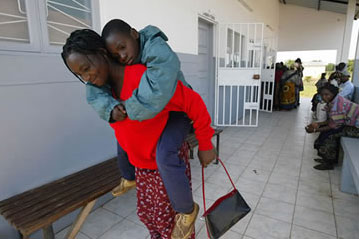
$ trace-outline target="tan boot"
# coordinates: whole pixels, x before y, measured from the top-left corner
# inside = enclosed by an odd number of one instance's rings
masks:
[[[121,178],[120,184],[113,189],[112,191],[112,195],[116,197],[117,196],[119,196],[125,193],[131,189],[135,187],[136,187],[136,181],[134,180],[130,181],[123,178]]]
[[[194,203],[194,207],[193,212],[189,214],[185,214],[181,213],[177,214],[175,218],[175,225],[172,232],[171,237],[171,239],[188,239],[193,232],[194,230],[194,226],[199,210],[199,205],[196,203]]]

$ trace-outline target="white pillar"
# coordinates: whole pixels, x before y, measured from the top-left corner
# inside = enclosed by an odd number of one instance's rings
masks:
[[[354,19],[356,4],[356,0],[349,0],[347,7],[346,22],[344,32],[343,41],[341,50],[340,55],[340,62],[344,62],[347,63],[348,61],[350,44],[352,29]]]
[[[358,37],[357,41],[356,52],[354,62],[354,67],[352,79],[353,79],[353,84],[357,86],[359,86],[359,34],[358,32]]]

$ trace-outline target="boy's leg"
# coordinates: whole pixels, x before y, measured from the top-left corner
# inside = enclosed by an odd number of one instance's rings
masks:
[[[156,154],[158,169],[162,178],[173,209],[177,212],[187,214],[192,212],[194,205],[192,193],[190,186],[189,180],[185,173],[186,165],[184,161],[178,157],[179,150],[182,144],[190,130],[191,127],[190,120],[184,112],[171,112],[165,128],[158,142]]]
[[[117,161],[119,168],[121,174],[124,179],[132,181],[135,180],[135,167],[129,162],[127,154],[117,142],[117,153],[118,151],[117,157]]]
[[[113,196],[119,196],[136,186],[135,177],[135,167],[129,162],[127,154],[121,147],[117,142],[117,151],[118,149],[117,161],[119,168],[121,174],[123,178],[121,178],[120,184],[113,189],[112,192]]]

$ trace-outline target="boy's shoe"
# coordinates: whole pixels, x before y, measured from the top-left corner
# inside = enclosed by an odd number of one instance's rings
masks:
[[[194,224],[198,215],[199,209],[199,205],[196,203],[194,203],[194,208],[192,213],[188,214],[180,213],[175,216],[175,225],[172,231],[171,238],[172,239],[186,239],[190,237],[194,230]]]
[[[129,180],[122,178],[121,179],[120,184],[113,189],[112,191],[112,195],[116,197],[121,195],[133,188],[136,187],[136,180]]]

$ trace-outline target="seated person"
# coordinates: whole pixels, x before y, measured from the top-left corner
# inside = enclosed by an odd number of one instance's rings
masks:
[[[163,110],[152,119],[141,121],[135,121],[128,118],[111,124],[119,143],[129,156],[129,160],[136,168],[136,175],[144,169],[146,173],[159,175],[159,167],[156,161],[156,149],[158,141],[161,141],[161,135],[166,125],[169,115],[169,111],[184,111],[194,123],[195,133],[199,143],[199,158],[203,166],[207,166],[216,156],[211,140],[214,131],[210,126],[211,120],[205,105],[200,96],[181,82],[178,82],[173,97]],[[65,63],[69,70],[85,83],[91,82],[93,85],[101,87],[107,84],[112,87],[112,94],[121,101],[128,99],[139,86],[142,77],[146,70],[144,65],[135,65],[125,67],[116,62],[109,56],[100,36],[92,30],[85,29],[73,32],[68,39],[63,49],[62,56]],[[153,238],[164,237],[179,238],[183,239],[187,238],[192,234],[194,227],[194,221],[198,213],[198,204],[194,205],[193,211],[182,221],[183,214],[172,215],[170,218],[166,217],[168,208],[174,209],[168,202],[160,201],[153,201],[141,194],[138,198],[138,215],[148,228]],[[164,190],[164,183],[149,185],[142,181],[143,176],[135,180],[138,191],[147,192],[155,187],[162,196],[157,195],[160,199],[166,192],[166,199],[168,189]],[[145,201],[151,204],[153,214],[148,215],[142,211]],[[179,165],[185,164],[183,161],[179,161]],[[176,187],[171,190],[181,190]],[[177,174],[181,173],[186,174],[180,170]],[[162,221],[159,225],[156,220]],[[179,175],[172,175],[173,178]]]
[[[339,95],[351,101],[353,99],[354,93],[355,88],[353,84],[349,79],[350,78],[350,74],[347,70],[343,70],[341,73],[340,79],[339,90]]]
[[[329,118],[327,121],[319,123],[314,122],[306,127],[306,131],[309,133],[321,132],[313,147],[318,150],[318,155],[323,158],[313,159],[320,164],[313,167],[318,170],[329,170],[334,168],[334,166],[338,161],[338,157],[340,137],[350,137],[359,138],[359,106],[343,97],[338,94],[339,89],[329,83],[321,88],[320,93],[322,98],[328,105],[327,110]]]
[[[312,111],[315,112],[317,111],[317,105],[318,103],[322,103],[322,101],[321,97],[319,93],[321,87],[328,83],[327,79],[325,78],[326,74],[327,73],[322,73],[321,76],[321,78],[317,81],[315,85],[317,89],[317,93],[313,96],[311,103],[312,101]]]

